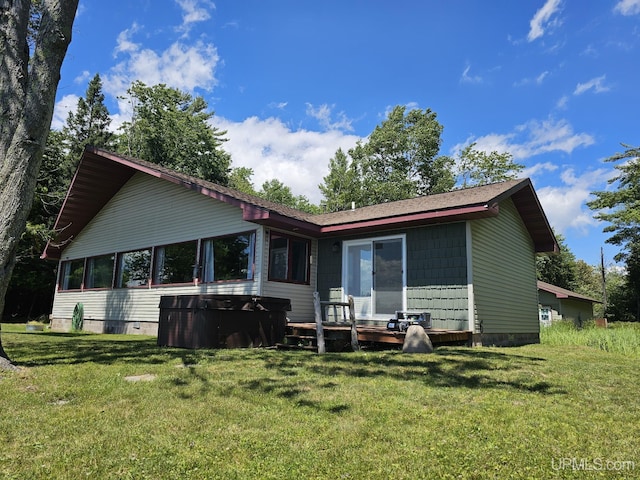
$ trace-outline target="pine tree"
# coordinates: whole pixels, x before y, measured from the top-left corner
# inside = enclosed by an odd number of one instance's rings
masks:
[[[85,147],[89,145],[108,149],[113,147],[114,133],[109,130],[111,120],[109,112],[104,103],[105,97],[102,91],[102,82],[100,77],[97,73],[89,83],[84,97],[78,100],[76,112],[69,112],[63,132],[70,162],[70,169],[74,171]]]

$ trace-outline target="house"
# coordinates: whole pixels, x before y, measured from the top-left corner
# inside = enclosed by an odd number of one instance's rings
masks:
[[[539,300],[540,324],[547,326],[556,320],[568,320],[573,322],[577,325],[582,325],[582,323],[594,319],[593,308],[593,303],[601,303],[600,301],[592,298],[542,281],[537,281]]]
[[[433,328],[472,331],[474,344],[519,344],[539,341],[538,301],[535,264],[535,253],[557,251],[558,245],[529,178],[326,214],[312,215],[176,172],[158,165],[90,147],[85,150],[54,227],[58,236],[47,245],[42,257],[59,261],[58,278],[51,316],[53,329],[69,330],[75,305],[83,303],[85,330],[157,334],[160,296],[206,294],[249,295],[290,298],[289,322],[308,322],[314,319],[313,292],[318,291],[322,300],[343,301],[349,295],[354,297],[358,322],[384,326],[397,310],[430,312]]]

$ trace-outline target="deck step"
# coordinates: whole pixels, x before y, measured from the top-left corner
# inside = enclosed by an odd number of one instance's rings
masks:
[[[304,335],[292,334],[289,334],[285,335],[285,338],[295,340],[305,340],[314,341],[318,338],[314,335]]]
[[[276,347],[277,349],[286,350],[299,350],[312,351],[317,352],[317,347],[312,345],[301,345],[282,343],[276,343]]]

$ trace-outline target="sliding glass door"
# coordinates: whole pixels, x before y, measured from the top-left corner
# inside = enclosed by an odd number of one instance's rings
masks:
[[[350,241],[344,243],[343,268],[343,285],[345,296],[353,295],[356,309],[357,318],[388,319],[394,315],[396,310],[403,310],[405,303],[404,293],[405,279],[405,237],[386,237],[374,239]]]

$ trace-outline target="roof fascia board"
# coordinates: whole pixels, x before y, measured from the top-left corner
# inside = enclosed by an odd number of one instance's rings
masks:
[[[481,217],[490,216],[496,216],[498,213],[498,205],[491,205],[480,205],[428,212],[413,214],[403,215],[395,217],[371,220],[366,220],[357,222],[334,225],[323,226],[320,231],[324,234],[347,233],[352,233],[357,230],[396,226],[402,224],[409,224],[417,222],[434,221],[444,221],[458,219],[462,220],[470,216],[477,216]]]

